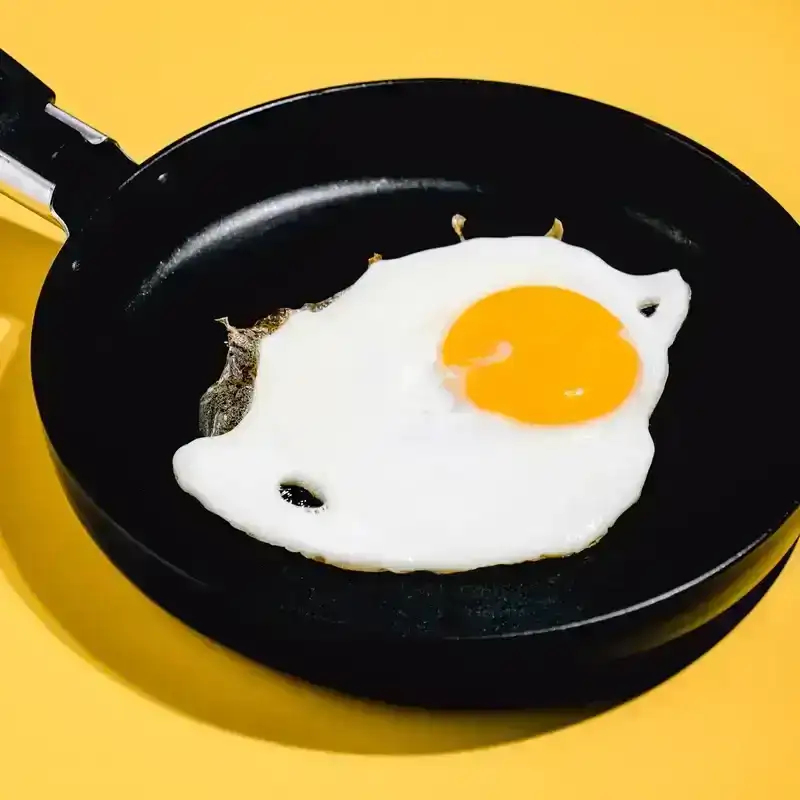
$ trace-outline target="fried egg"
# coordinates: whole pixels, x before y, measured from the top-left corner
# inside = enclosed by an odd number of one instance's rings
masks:
[[[323,309],[291,312],[278,329],[258,342],[258,363],[249,410],[230,432],[196,439],[178,450],[172,462],[178,485],[230,525],[262,541],[348,569],[451,572],[573,554],[595,543],[639,497],[655,452],[648,421],[665,387],[668,369],[667,353],[688,311],[690,291],[677,270],[638,276],[620,272],[589,251],[549,236],[472,239],[394,259],[375,260],[361,278]],[[287,503],[286,486],[301,487],[319,498],[317,509]]]

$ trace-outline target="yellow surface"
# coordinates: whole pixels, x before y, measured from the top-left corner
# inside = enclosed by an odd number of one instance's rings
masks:
[[[556,729],[568,716],[444,717],[382,709],[335,698],[256,668],[194,635],[153,606],[113,571],[73,520],[57,488],[33,411],[26,359],[28,330],[35,296],[54,244],[0,221],[0,504],[0,798],[126,798],[340,797],[354,800],[439,797],[446,792],[461,798],[527,797],[714,800],[800,797],[796,742],[800,713],[800,562],[796,556],[769,595],[733,634],[686,671],[640,699],[576,725]],[[736,162],[800,217],[799,4],[794,0],[677,0],[655,4],[626,0],[541,2],[408,0],[395,3],[229,0],[221,4],[146,0],[119,7],[105,0],[0,1],[0,42],[57,88],[61,105],[118,138],[132,155],[141,158],[201,123],[249,104],[315,86],[378,77],[436,75],[488,77],[547,85],[610,101],[678,128]],[[29,225],[30,217],[4,203],[0,213]]]

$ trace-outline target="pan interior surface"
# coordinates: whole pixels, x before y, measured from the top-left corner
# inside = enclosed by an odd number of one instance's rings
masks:
[[[578,98],[522,87],[466,81],[421,81],[364,86],[322,93],[252,111],[212,127],[153,158],[65,247],[44,287],[34,332],[34,358],[47,351],[47,364],[33,362],[37,397],[52,445],[66,468],[105,513],[145,549],[201,584],[227,593],[238,609],[299,632],[311,627],[333,635],[456,638],[522,634],[573,625],[644,603],[714,570],[778,528],[797,505],[799,427],[789,384],[796,359],[795,299],[800,289],[797,225],[775,202],[733,168],[674,134],[626,113]],[[639,275],[677,268],[693,290],[690,313],[670,352],[670,376],[650,424],[656,455],[641,498],[597,545],[575,556],[448,575],[347,572],[265,545],[233,529],[179,489],[171,472],[172,454],[197,434],[198,398],[218,376],[225,358],[224,332],[214,320],[223,316],[245,326],[279,308],[323,300],[357,281],[375,251],[389,258],[455,242],[449,219],[457,212],[466,216],[468,237],[541,235],[558,216],[566,227],[565,241],[590,249],[617,269]]]

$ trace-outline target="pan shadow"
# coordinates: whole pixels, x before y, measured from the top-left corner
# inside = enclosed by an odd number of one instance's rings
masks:
[[[48,455],[33,398],[29,367],[29,326],[39,288],[58,245],[0,219],[0,406],[5,424],[0,427],[0,572],[49,630],[94,667],[138,693],[177,712],[222,729],[294,747],[363,754],[429,754],[487,747],[552,732],[604,711],[625,697],[595,706],[518,712],[454,713],[404,709],[348,698],[294,679],[255,664],[197,634],[148,600],[112,566],[77,521],[60,487]],[[677,672],[716,643],[747,613],[766,589],[766,584],[713,624],[650,673],[642,673],[628,696],[648,689]]]

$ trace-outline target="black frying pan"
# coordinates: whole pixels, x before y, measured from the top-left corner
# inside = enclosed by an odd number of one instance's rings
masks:
[[[516,85],[464,80],[413,80],[362,84],[314,92],[247,110],[190,135],[137,166],[113,142],[53,106],[53,92],[0,51],[0,174],[5,182],[63,222],[70,235],[44,282],[32,331],[32,370],[36,399],[62,483],[81,520],[115,564],[148,595],[188,624],[250,657],[331,686],[404,702],[467,705],[529,702],[524,686],[586,681],[596,670],[613,670],[716,617],[759,582],[790,548],[798,532],[790,520],[800,497],[800,429],[792,384],[797,340],[796,298],[800,295],[800,235],[797,224],[773,199],[731,165],[674,132],[631,114],[577,97]],[[588,247],[616,267],[636,274],[678,268],[694,291],[689,316],[670,353],[671,375],[651,425],[657,453],[642,497],[597,546],[573,557],[443,576],[353,573],[313,562],[248,538],[208,512],[177,487],[170,468],[174,450],[197,435],[198,399],[219,374],[225,356],[224,335],[213,319],[226,315],[245,325],[273,310],[326,298],[357,280],[374,250],[392,257],[454,241],[449,219],[456,211],[468,217],[471,237],[541,234],[557,215],[566,224],[566,241]]]

